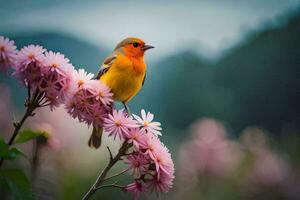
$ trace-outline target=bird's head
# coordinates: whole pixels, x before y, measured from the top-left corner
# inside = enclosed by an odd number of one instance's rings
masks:
[[[115,49],[116,50],[123,52],[126,56],[137,57],[143,57],[146,50],[147,51],[149,49],[154,48],[154,47],[150,45],[146,45],[144,41],[138,38],[137,38],[130,37],[125,39],[118,44]]]

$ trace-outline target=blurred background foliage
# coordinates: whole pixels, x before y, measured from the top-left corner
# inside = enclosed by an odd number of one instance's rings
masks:
[[[277,152],[288,162],[299,184],[300,161],[299,157],[300,149],[300,79],[299,75],[300,55],[300,9],[295,7],[276,15],[275,20],[264,21],[252,29],[246,31],[240,39],[232,45],[227,46],[215,56],[206,56],[206,48],[191,40],[183,49],[178,45],[171,43],[177,51],[157,57],[150,57],[148,64],[148,71],[146,81],[142,90],[129,105],[135,114],[142,108],[153,112],[157,120],[163,123],[163,141],[170,148],[178,167],[180,165],[178,147],[183,148],[183,142],[188,140],[190,133],[189,128],[197,119],[205,117],[220,121],[225,127],[228,137],[236,141],[247,127],[254,126],[261,128],[269,141],[270,148]],[[45,185],[55,185],[54,188],[42,190],[38,193],[46,199],[60,198],[65,199],[79,199],[92,182],[107,157],[105,150],[95,152],[90,150],[86,147],[89,131],[84,125],[74,125],[76,122],[66,115],[62,109],[52,114],[47,111],[43,111],[36,123],[40,123],[45,121],[55,127],[56,133],[64,145],[60,148],[61,153],[54,152],[52,156],[46,155],[45,163],[51,163],[51,169],[41,169],[41,179],[47,179]],[[22,31],[14,31],[14,24],[4,23],[0,33],[14,40],[19,48],[30,43],[39,44],[52,51],[59,51],[66,55],[77,68],[84,67],[88,72],[96,73],[102,60],[106,57],[113,48],[114,44],[100,46],[60,28],[30,31],[30,26],[26,30],[26,23],[22,25]],[[200,183],[188,192],[188,199],[244,199],[238,194],[247,192],[236,189],[237,180],[240,175],[232,176],[228,179],[212,178],[202,173]],[[9,88],[10,100],[7,104],[11,109],[5,112],[13,119],[12,109],[17,116],[21,112],[26,93],[14,79],[1,74],[0,78],[1,84]],[[124,199],[129,197],[125,194],[108,189],[98,195],[104,199]],[[178,193],[181,182],[175,179],[175,188],[165,198],[173,199]],[[17,13],[23,6],[13,0],[11,4],[6,4],[7,8],[15,8]],[[300,196],[280,196],[276,199],[296,199]],[[47,5],[44,0],[35,6]],[[62,119],[60,123],[55,122],[55,119]],[[158,47],[152,51],[162,51]],[[2,126],[3,131],[11,128],[4,127]],[[55,2],[48,5],[53,8]],[[21,161],[16,165],[25,165]],[[176,168],[179,175],[181,168]],[[262,200],[269,196],[261,196]],[[272,0],[268,5],[272,7]],[[193,164],[189,162],[187,168]],[[1,22],[6,20],[2,18]]]

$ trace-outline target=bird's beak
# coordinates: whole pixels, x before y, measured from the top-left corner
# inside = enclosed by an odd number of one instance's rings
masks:
[[[143,52],[144,51],[154,48],[154,46],[148,45],[144,45],[142,48]]]

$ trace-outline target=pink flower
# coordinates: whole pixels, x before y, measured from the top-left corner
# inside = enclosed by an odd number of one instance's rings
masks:
[[[48,138],[47,142],[47,146],[51,149],[55,151],[59,151],[62,147],[61,141],[57,138],[52,136],[53,137]]]
[[[51,124],[44,122],[38,122],[40,123],[34,122],[36,123],[30,124],[30,127],[32,127],[32,129],[37,131],[43,133],[46,138],[50,137],[55,133],[55,129],[54,128]]]
[[[9,39],[2,36],[0,36],[0,71],[6,71],[10,66],[11,68],[13,64],[14,56],[15,56],[17,52],[16,47],[14,44],[14,41],[10,40]]]
[[[45,58],[44,57],[44,52],[46,51],[42,46],[36,45],[32,45],[32,44],[22,48],[18,53],[15,59],[16,59],[16,62],[20,69],[18,70],[23,71],[27,68],[26,67],[31,63],[34,63],[41,64]]]
[[[86,89],[91,87],[91,82],[93,81],[91,81],[94,75],[90,73],[87,73],[84,69],[80,69],[77,71],[78,70],[74,70],[73,77],[74,83],[75,83],[77,88],[81,88]]]
[[[154,177],[154,178],[148,181],[146,186],[149,190],[153,192],[154,191],[158,196],[161,193],[168,192],[173,185],[174,175],[172,174],[170,175],[165,173],[161,173],[160,177],[158,178]]]
[[[78,118],[80,122],[84,122],[90,125],[92,124],[97,127],[102,127],[103,123],[103,119],[110,113],[111,109],[109,104],[103,105],[102,101],[98,97],[98,92],[97,92],[100,82],[97,80],[92,80],[93,75],[85,72],[82,68],[78,71],[74,70],[71,86],[69,91],[70,95],[66,102],[66,108],[69,114],[74,118]],[[106,101],[110,102],[113,100],[108,100]]]
[[[45,49],[44,48],[38,45],[30,45],[24,47],[20,50],[15,58],[15,67],[14,67],[16,71],[14,74],[15,75],[23,82],[27,85],[29,84],[31,86],[36,87],[42,77],[42,71],[44,56]]]
[[[45,53],[44,66],[42,71],[43,75],[41,80],[39,84],[39,89],[44,92],[46,97],[50,103],[51,108],[59,105],[64,102],[69,95],[72,95],[69,93],[72,79],[73,78],[74,68],[69,62],[69,60],[59,53],[54,53],[51,51]]]
[[[69,59],[65,58],[64,55],[60,54],[59,52],[57,53],[50,51],[45,53],[44,65],[48,68],[45,68],[45,73],[48,73],[49,70],[53,72],[55,72],[54,71],[63,76],[71,70],[75,69],[74,68],[69,62]]]
[[[158,176],[159,179],[162,171],[167,174],[170,175],[174,173],[174,165],[170,154],[168,149],[161,143],[160,146],[157,146],[154,151],[153,156],[153,158],[152,158],[155,164],[156,169]]]
[[[53,150],[57,151],[61,149],[61,141],[57,138],[55,129],[54,128],[51,124],[43,122],[39,122],[41,123],[35,123],[31,124],[32,128],[37,131],[41,133],[41,137],[42,135],[46,140],[46,141],[45,145],[49,148]]]
[[[91,125],[92,124],[96,127],[102,127],[104,122],[104,119],[107,118],[108,115],[111,111],[107,109],[102,105],[100,104],[101,106],[98,105],[94,110],[95,111],[91,112],[92,116],[93,116],[91,121]]]
[[[69,94],[68,92],[69,90],[71,74],[62,76],[61,74],[54,72],[49,72],[49,73],[42,77],[42,78],[39,85],[39,89],[43,92],[45,92],[45,95],[48,100],[51,104],[51,108],[58,106],[65,101],[65,100]]]
[[[140,178],[142,174],[146,172],[149,164],[149,162],[143,154],[135,154],[127,156],[127,157],[125,161],[126,164],[128,164],[130,169],[132,169],[132,173],[135,179],[136,178]]]
[[[167,174],[172,174],[174,171],[174,165],[171,156],[168,149],[161,142],[158,137],[156,137],[152,135],[146,134],[146,138],[145,140],[141,142],[140,148],[142,152],[146,155],[150,155],[149,156],[155,165],[155,169],[158,177],[159,178],[161,172],[163,172]]]
[[[125,115],[125,114],[122,110],[116,111],[118,110],[113,110],[112,114],[109,114],[107,118],[104,119],[104,130],[110,135],[108,136],[114,135],[114,137],[115,139],[117,135],[120,139],[124,139],[129,133],[129,129],[132,128],[136,127],[136,121],[130,116]]]
[[[128,143],[132,143],[136,150],[139,150],[139,148],[142,142],[146,140],[146,135],[143,133],[142,132],[139,128],[131,128],[127,136],[128,142]]]
[[[138,115],[133,115],[135,119],[136,119],[138,123],[142,128],[143,131],[147,133],[151,133],[157,136],[157,135],[161,135],[161,133],[160,131],[162,130],[160,126],[162,125],[158,122],[152,122],[153,118],[154,120],[154,116],[153,114],[149,112],[146,114],[145,110],[143,108],[141,111],[141,117],[137,116]]]
[[[161,147],[161,143],[158,137],[155,136],[151,134],[146,133],[144,138],[141,139],[143,139],[140,144],[140,149],[146,154],[147,154],[154,160],[155,155],[155,151],[159,148]]]
[[[88,89],[78,88],[76,92],[69,98],[68,99],[66,103],[66,110],[67,108],[69,114],[71,114],[73,118],[78,118],[80,122],[85,122],[89,125],[92,124],[95,126],[102,126],[103,121],[104,117],[108,115],[108,110],[104,108],[100,101],[96,99],[96,97],[92,91],[92,88]]]
[[[199,120],[192,128],[194,135],[193,139],[185,144],[181,150],[181,158],[183,169],[185,168],[187,162],[190,162],[194,165],[188,169],[185,173],[195,174],[204,174],[202,173],[223,177],[231,174],[238,165],[240,161],[241,157],[241,150],[238,144],[227,139],[226,136],[226,132],[224,126],[219,122],[215,120],[204,118],[206,119]],[[194,171],[190,170],[193,169]]]
[[[80,91],[82,92],[81,94],[77,93],[74,97],[67,100],[66,105],[67,112],[75,119],[78,118],[79,122],[84,122],[85,118],[86,118],[85,115],[87,110],[85,104],[87,98],[85,98],[84,91]],[[90,126],[90,123],[86,123],[89,124]],[[88,121],[90,121],[89,119]]]
[[[112,94],[109,87],[108,87],[99,80],[96,80],[92,82],[93,91],[95,92],[96,98],[98,100],[100,100],[103,105],[107,107],[107,106],[109,107],[113,102],[113,98],[112,100],[113,94],[113,92]]]
[[[257,152],[256,153],[256,157],[253,168],[250,175],[254,182],[259,183],[263,185],[268,186],[276,185],[281,183],[286,179],[288,175],[289,169],[288,163],[284,160],[278,155],[271,151],[267,149],[261,149]]]
[[[146,189],[142,183],[143,182],[135,181],[134,182],[126,186],[124,189],[126,192],[130,192],[133,193],[133,198],[134,200],[138,200],[141,194],[146,191]]]

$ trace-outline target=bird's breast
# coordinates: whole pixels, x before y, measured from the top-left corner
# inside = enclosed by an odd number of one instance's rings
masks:
[[[100,79],[111,89],[114,94],[114,99],[117,101],[127,102],[134,96],[138,93],[142,86],[142,84],[146,71],[146,64],[142,63],[137,59],[132,59],[124,57],[119,57],[110,68]]]

